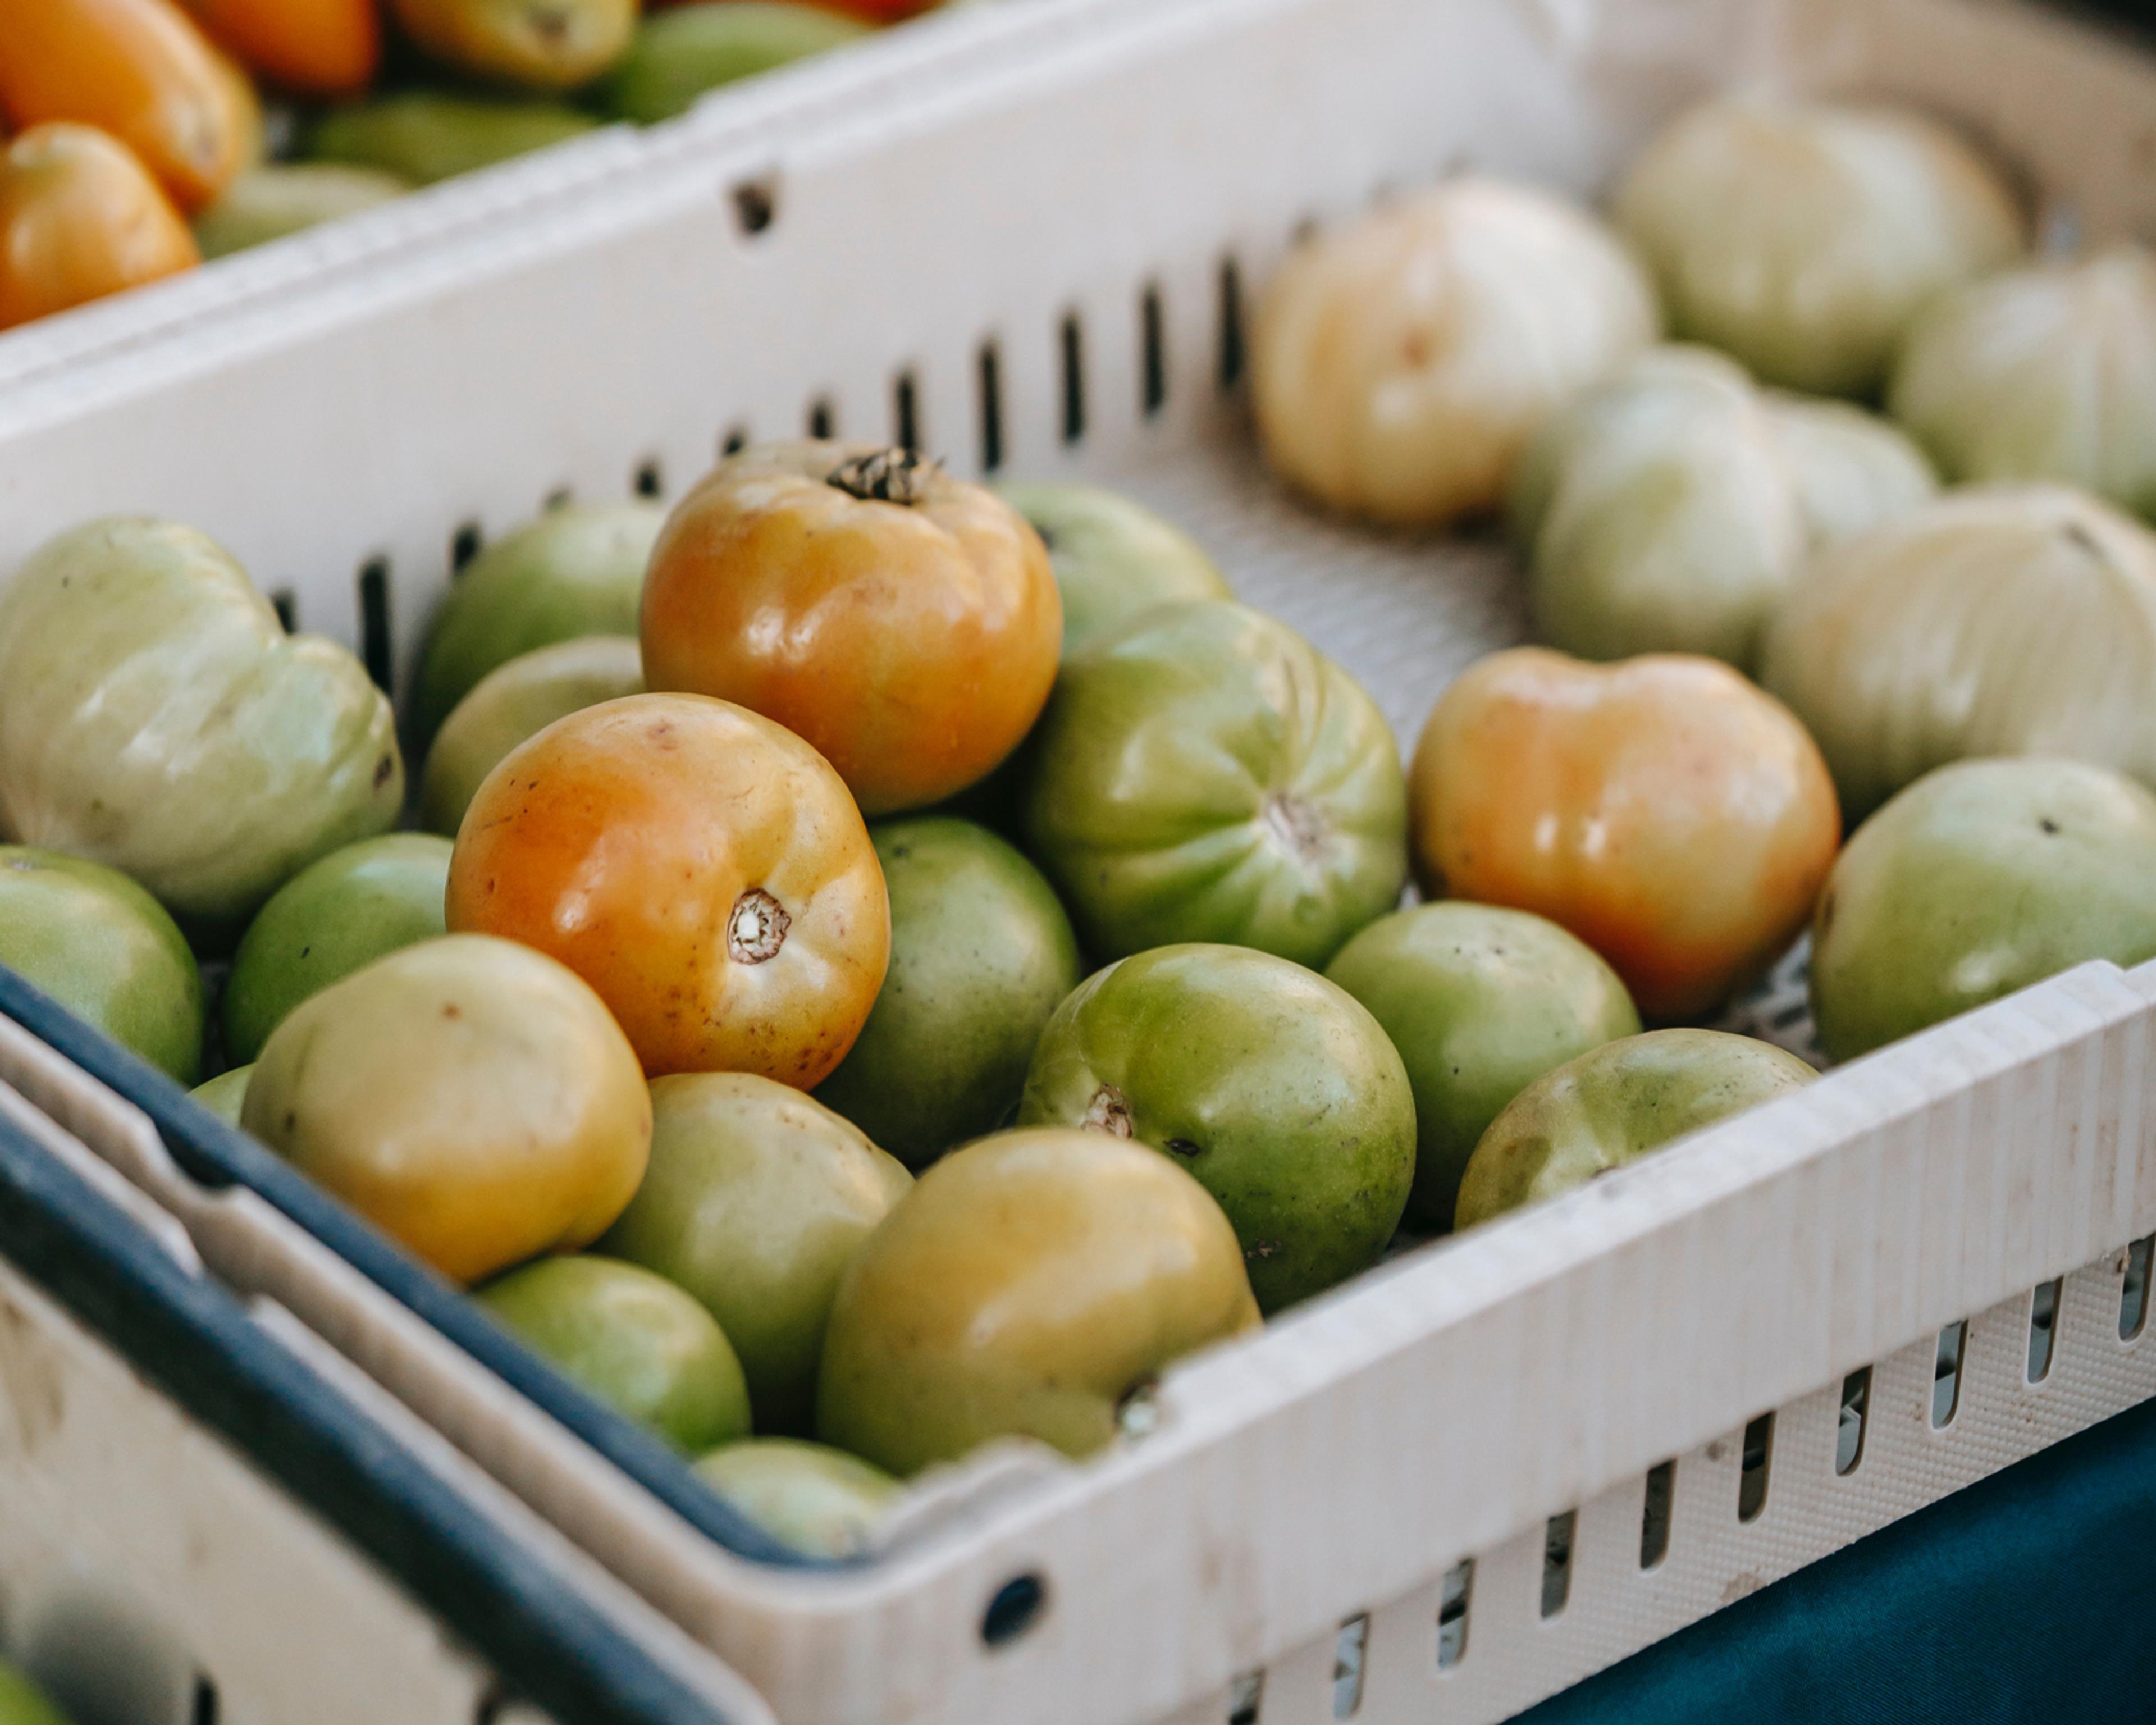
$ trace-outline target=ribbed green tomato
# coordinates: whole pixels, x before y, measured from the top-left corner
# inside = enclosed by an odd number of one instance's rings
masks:
[[[0,1660],[0,1725],[69,1725],[69,1722],[26,1676],[12,1665]]]
[[[1284,624],[1231,601],[1201,600],[1152,608],[1127,620],[1066,662],[1034,737],[1025,820],[1029,848],[1060,888],[1092,952],[1110,958],[1177,942],[1213,942],[1248,946],[1308,965],[1323,965],[1352,933],[1395,906],[1406,875],[1406,792],[1397,743],[1378,707],[1353,680]]]
[[[1296,964],[1245,948],[1193,943],[1143,952],[1096,973],[1060,1006],[1040,1039],[1019,1113],[1020,1125],[1085,1127],[1147,1143],[1188,1170],[1216,1199],[1235,1227],[1260,1307],[1269,1312],[1327,1289],[1378,1260],[1399,1224],[1415,1171],[1415,1112],[1407,1070],[1378,1022],[1342,989]]]
[[[1593,950],[1554,923],[1527,911],[1446,900],[1400,911],[1363,930],[1336,957],[1326,974],[1373,1014],[1402,1056],[1414,1093],[1418,1137],[1416,1171],[1406,1219],[1416,1229],[1440,1233],[1450,1228],[1460,1179],[1476,1144],[1496,1117],[1520,1091],[1543,1073],[1604,1043],[1640,1032],[1640,1017],[1620,978]]]
[[[389,704],[349,651],[322,638],[287,635],[275,612],[233,557],[201,532],[169,522],[119,517],[64,533],[33,555],[0,598],[0,836],[100,860],[134,877],[183,922],[224,936],[296,870],[332,850],[389,827],[403,802],[403,778]]]
[[[156,901],[126,876],[93,862],[18,846],[0,845],[0,961],[71,1012],[185,1084],[193,1084],[199,1068],[205,1011],[200,974],[181,932]]]
[[[221,1004],[225,1053],[235,1062],[253,1062],[279,1023],[304,1000],[389,952],[445,933],[444,904],[452,845],[429,834],[391,834],[345,847],[313,863],[280,889],[250,924],[238,947]]]
[[[476,1301],[572,1379],[621,1413],[691,1455],[747,1436],[751,1425],[747,1389],[738,1359],[718,1324],[696,1299],[663,1278],[636,1266],[593,1255],[549,1259],[511,1272],[475,1293]]]
[[[1463,1230],[1512,1209],[1557,1197],[1702,1128],[1809,1084],[1818,1075],[1804,1060],[1764,1041],[1710,1029],[1679,1027],[1613,1040],[1553,1070],[1531,1085],[1497,1116],[1476,1148],[1460,1185],[1454,1225]]]
[[[1835,1058],[1851,1058],[2092,958],[2132,965],[2156,955],[2156,796],[2109,768],[2051,758],[1967,761],[1937,769],[1903,790],[1859,829],[1831,871],[1815,920],[1810,987],[1821,1043]]]
[[[817,1090],[817,1099],[860,1126],[876,1143],[916,1168],[957,1143],[996,1128],[1015,1106],[1040,1032],[1082,974],[1075,939],[1062,907],[1038,870],[1012,847],[980,826],[950,818],[925,817],[884,824],[870,830],[891,899],[892,948],[890,968],[866,1024],[844,1060]]]

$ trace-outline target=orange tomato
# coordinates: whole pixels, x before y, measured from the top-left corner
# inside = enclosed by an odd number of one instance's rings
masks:
[[[1418,875],[1426,892],[1525,909],[1552,919],[1595,948],[1619,972],[1647,1018],[1667,1022],[1706,1013],[1785,949],[1807,919],[1839,847],[1840,817],[1831,780],[1817,747],[1788,710],[1723,664],[1690,655],[1649,655],[1603,666],[1536,647],[1493,654],[1469,669],[1440,699],[1422,736],[1410,775],[1411,829]]]
[[[8,0],[0,5],[0,105],[17,126],[28,127],[47,121],[70,121],[98,126],[127,143],[186,212],[208,205],[241,169],[246,121],[213,50],[192,21],[170,0]]]
[[[48,122],[13,138],[0,157],[0,327],[8,327],[187,269],[200,261],[195,240],[161,187],[126,146],[92,127]]]
[[[264,165],[267,158],[266,125],[259,93],[247,69],[228,54],[213,49],[219,72],[239,123],[241,174]]]
[[[641,639],[649,685],[735,701],[786,726],[821,750],[871,815],[935,803],[987,776],[1022,740],[1045,705],[1059,664],[1062,604],[1045,550],[1035,531],[1000,498],[906,453],[824,441],[754,448],[723,463],[676,510],[655,546],[642,601]]]
[[[739,706],[689,695],[644,695],[608,701],[562,719],[512,752],[482,783],[463,820],[453,853],[446,901],[449,928],[506,937],[549,954],[584,978],[613,1011],[650,1076],[696,1070],[745,1070],[808,1090],[851,1048],[881,986],[889,955],[890,916],[883,877],[861,816],[831,768],[798,737]]]
[[[202,26],[254,72],[288,89],[310,95],[331,95],[355,94],[367,88],[377,69],[381,52],[381,31],[374,0],[183,0]]]

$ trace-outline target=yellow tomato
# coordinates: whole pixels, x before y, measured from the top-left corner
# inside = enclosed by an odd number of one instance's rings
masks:
[[[0,158],[0,328],[9,327],[190,268],[200,260],[195,240],[160,187],[122,143],[91,127],[63,122],[34,126],[11,141]]]
[[[1650,655],[1600,666],[1533,647],[1492,655],[1471,668],[1441,698],[1424,732],[1411,772],[1411,828],[1417,870],[1425,891],[1529,910],[1558,922],[1599,952],[1624,979],[1645,1017],[1666,1022],[1703,1014],[1784,950],[1806,920],[1838,848],[1840,823],[1831,780],[1815,744],[1785,708],[1719,661],[1685,655]]]
[[[99,126],[130,146],[184,210],[192,212],[210,203],[244,166],[249,121],[216,52],[172,0],[12,0],[0,6],[0,107],[18,126],[62,120]]]
[[[888,960],[891,921],[883,878],[863,819],[839,778],[810,747],[776,724],[729,703],[690,695],[643,695],[604,702],[560,720],[509,754],[482,784],[464,818],[453,855],[447,900],[449,927],[504,936],[551,953],[589,982],[615,1014],[651,1076],[697,1070],[747,1070],[807,1090],[829,1074],[853,1045],[880,989]]]
[[[270,1037],[247,1086],[241,1117],[245,1127],[446,1275],[475,1282],[546,1251],[581,1250],[608,1228],[634,1196],[646,1168],[652,1132],[651,1102],[634,1052],[593,991],[551,958],[506,942],[467,937],[436,939],[394,952],[315,995],[290,1014]]]
[[[429,55],[464,73],[531,90],[568,90],[589,81],[615,62],[631,44],[638,13],[637,0],[388,0],[390,10],[411,40]]]
[[[1024,737],[1045,705],[1058,666],[1062,619],[1060,599],[1045,546],[1022,516],[992,493],[901,452],[812,441],[751,449],[724,463],[681,503],[656,544],[644,595],[641,633],[647,680],[653,688],[690,691],[738,702],[794,730],[827,757],[870,814],[936,803],[986,776]]]

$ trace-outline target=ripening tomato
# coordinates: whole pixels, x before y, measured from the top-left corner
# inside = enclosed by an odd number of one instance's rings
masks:
[[[15,125],[27,128],[54,120],[99,126],[128,145],[186,212],[209,204],[243,167],[249,121],[216,51],[173,0],[31,0],[0,6],[0,106]]]
[[[619,1019],[649,1074],[743,1070],[807,1090],[828,1075],[854,1043],[883,983],[890,947],[890,915],[883,878],[864,820],[834,773],[805,742],[769,721],[724,701],[681,694],[634,696],[598,704],[558,721],[510,753],[480,786],[459,827],[445,901],[449,928],[507,937],[556,957],[591,984]]]
[[[375,0],[183,0],[207,31],[256,73],[292,90],[316,96],[358,94],[372,82],[381,56],[381,32]]]
[[[908,454],[824,441],[753,448],[722,463],[677,508],[654,548],[642,600],[641,632],[646,679],[652,689],[688,691],[737,702],[788,726],[825,756],[870,815],[936,803],[983,778],[1018,745],[1042,710],[1055,677],[1063,617],[1057,585],[1041,539],[1009,504]]]
[[[1611,963],[1649,1020],[1683,1019],[1707,1012],[1785,949],[1804,924],[1836,855],[1840,824],[1832,782],[1815,744],[1784,707],[1718,660],[1671,654],[1594,665],[1543,648],[1522,648],[1491,655],[1469,669],[1441,698],[1425,727],[1410,774],[1411,829],[1417,870],[1425,891],[1532,911],[1571,931]]]
[[[192,267],[200,254],[188,228],[155,180],[123,144],[91,126],[49,122],[33,127],[9,142],[0,159],[0,329],[24,322]]]

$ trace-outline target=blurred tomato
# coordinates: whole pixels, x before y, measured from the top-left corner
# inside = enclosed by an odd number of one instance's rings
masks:
[[[1055,580],[1040,538],[1008,503],[909,454],[824,441],[753,448],[720,465],[678,507],[654,548],[643,598],[641,637],[649,685],[734,701],[795,731],[824,755],[871,815],[937,803],[983,778],[1018,745],[1040,712],[1056,675],[1062,619]]]
[[[257,74],[289,89],[308,95],[331,95],[358,93],[372,81],[380,60],[381,32],[374,0],[184,0],[204,28]]]
[[[603,702],[560,720],[509,754],[481,785],[459,830],[446,899],[449,928],[504,936],[553,955],[591,983],[616,1015],[650,1076],[696,1070],[747,1070],[805,1089],[823,1079],[852,1046],[881,986],[888,959],[891,922],[883,877],[862,818],[832,769],[803,742],[766,719],[722,701],[680,695],[644,695]]]
[[[8,327],[192,267],[199,260],[195,241],[162,190],[126,146],[90,126],[50,122],[33,127],[10,142],[0,161],[0,328]]]
[[[1599,666],[1541,648],[1496,653],[1469,669],[1442,697],[1427,724],[1410,773],[1411,826],[1417,870],[1425,891],[1532,911],[1559,923],[1600,952],[1625,980],[1645,1018],[1666,1021],[1703,1014],[1784,950],[1803,925],[1836,854],[1840,824],[1832,783],[1816,746],[1786,709],[1719,661],[1686,655],[1650,655]]]
[[[208,204],[241,169],[247,146],[248,119],[215,51],[189,18],[170,0],[15,0],[0,7],[0,105],[16,126],[28,127],[52,120],[97,126],[129,145],[185,211]]]

